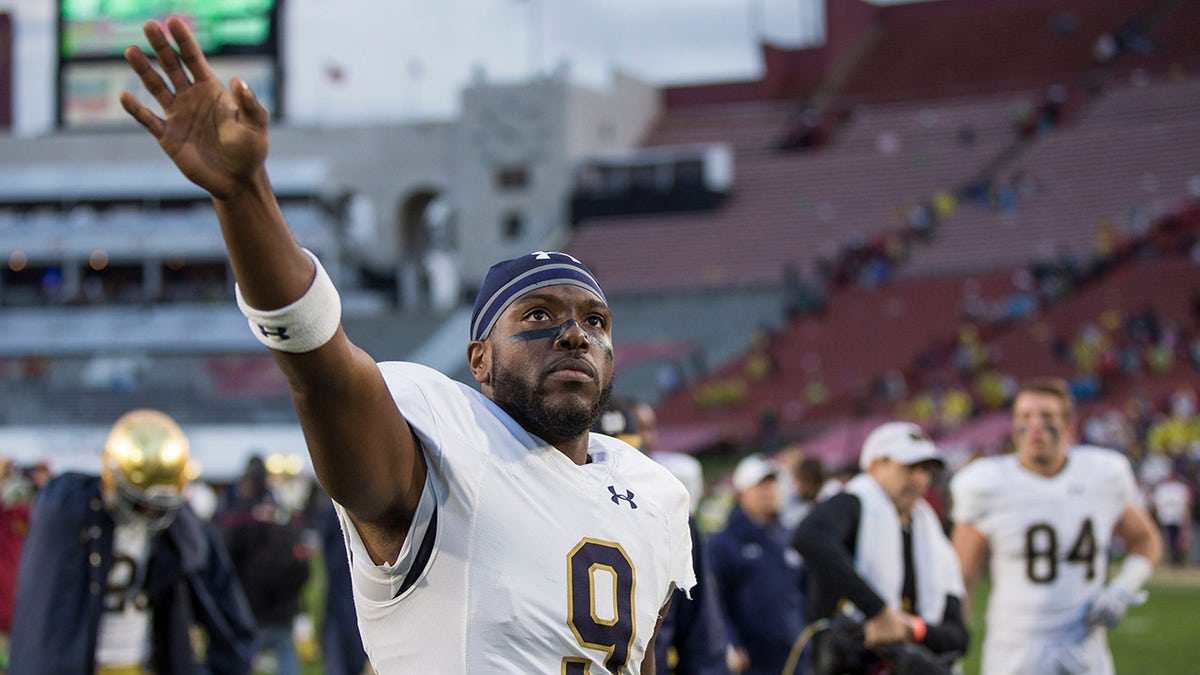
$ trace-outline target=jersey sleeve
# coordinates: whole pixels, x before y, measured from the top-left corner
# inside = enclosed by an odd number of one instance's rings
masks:
[[[346,510],[339,504],[334,504],[344,534],[352,577],[355,581],[354,588],[364,601],[374,604],[386,604],[401,596],[420,576],[427,566],[429,552],[425,544],[431,537],[436,536],[436,496],[431,480],[427,474],[426,483],[411,526],[396,560],[391,563],[375,564],[371,559],[360,534]]]
[[[345,539],[356,590],[366,602],[385,604],[403,595],[427,568],[437,527],[438,497],[433,467],[444,465],[446,444],[440,420],[446,415],[465,415],[470,406],[470,401],[457,383],[434,370],[418,364],[395,362],[385,362],[378,365],[396,405],[415,434],[430,467],[412,523],[396,560],[391,563],[375,564],[367,552],[360,533],[347,512],[340,504],[335,504]],[[471,451],[467,444],[455,444],[465,452]]]

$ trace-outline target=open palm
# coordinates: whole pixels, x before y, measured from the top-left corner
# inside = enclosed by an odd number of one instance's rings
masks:
[[[121,102],[126,111],[155,137],[164,151],[186,177],[218,198],[230,198],[250,183],[250,178],[263,167],[268,149],[268,114],[243,81],[235,79],[228,91],[214,76],[190,31],[181,19],[173,17],[166,24],[179,47],[178,54],[169,42],[158,23],[150,21],[145,24],[144,31],[170,84],[152,67],[148,58],[139,47],[131,46],[124,51],[126,60],[164,111],[165,121],[127,92],[122,93]]]

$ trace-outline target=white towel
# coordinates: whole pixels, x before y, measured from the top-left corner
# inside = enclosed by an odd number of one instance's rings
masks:
[[[903,541],[899,515],[893,503],[872,476],[863,473],[848,482],[845,489],[859,498],[862,507],[857,536],[855,570],[889,606],[899,609],[904,576]],[[963,597],[964,585],[958,560],[935,512],[923,498],[914,505],[912,517],[913,564],[915,568],[917,600],[916,614],[928,623],[941,623],[944,617],[946,595]]]

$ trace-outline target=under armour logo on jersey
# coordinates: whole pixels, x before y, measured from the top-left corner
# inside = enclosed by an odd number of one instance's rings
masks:
[[[554,251],[537,251],[530,254],[539,260],[550,260],[552,255],[556,255],[565,257],[577,264],[582,264],[579,260],[568,254]]]
[[[258,328],[261,334],[265,337],[281,341],[289,340],[290,336],[287,334],[288,326],[281,326],[275,329],[270,328],[262,324],[258,324]]]
[[[611,501],[615,504],[620,504],[622,500],[627,501],[632,509],[638,508],[635,502],[633,501],[634,493],[626,488],[625,494],[619,494],[614,486],[607,486],[608,490],[611,494]]]

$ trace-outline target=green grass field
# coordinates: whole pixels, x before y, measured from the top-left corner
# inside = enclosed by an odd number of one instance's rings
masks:
[[[1200,672],[1200,643],[1196,635],[1196,622],[1200,615],[1200,569],[1181,570],[1161,569],[1146,587],[1150,594],[1148,603],[1131,609],[1123,621],[1108,634],[1118,675],[1172,675]],[[980,671],[980,649],[984,635],[983,609],[987,591],[986,583],[981,585],[978,598],[973,607],[971,648],[964,662],[964,675],[977,675]]]

